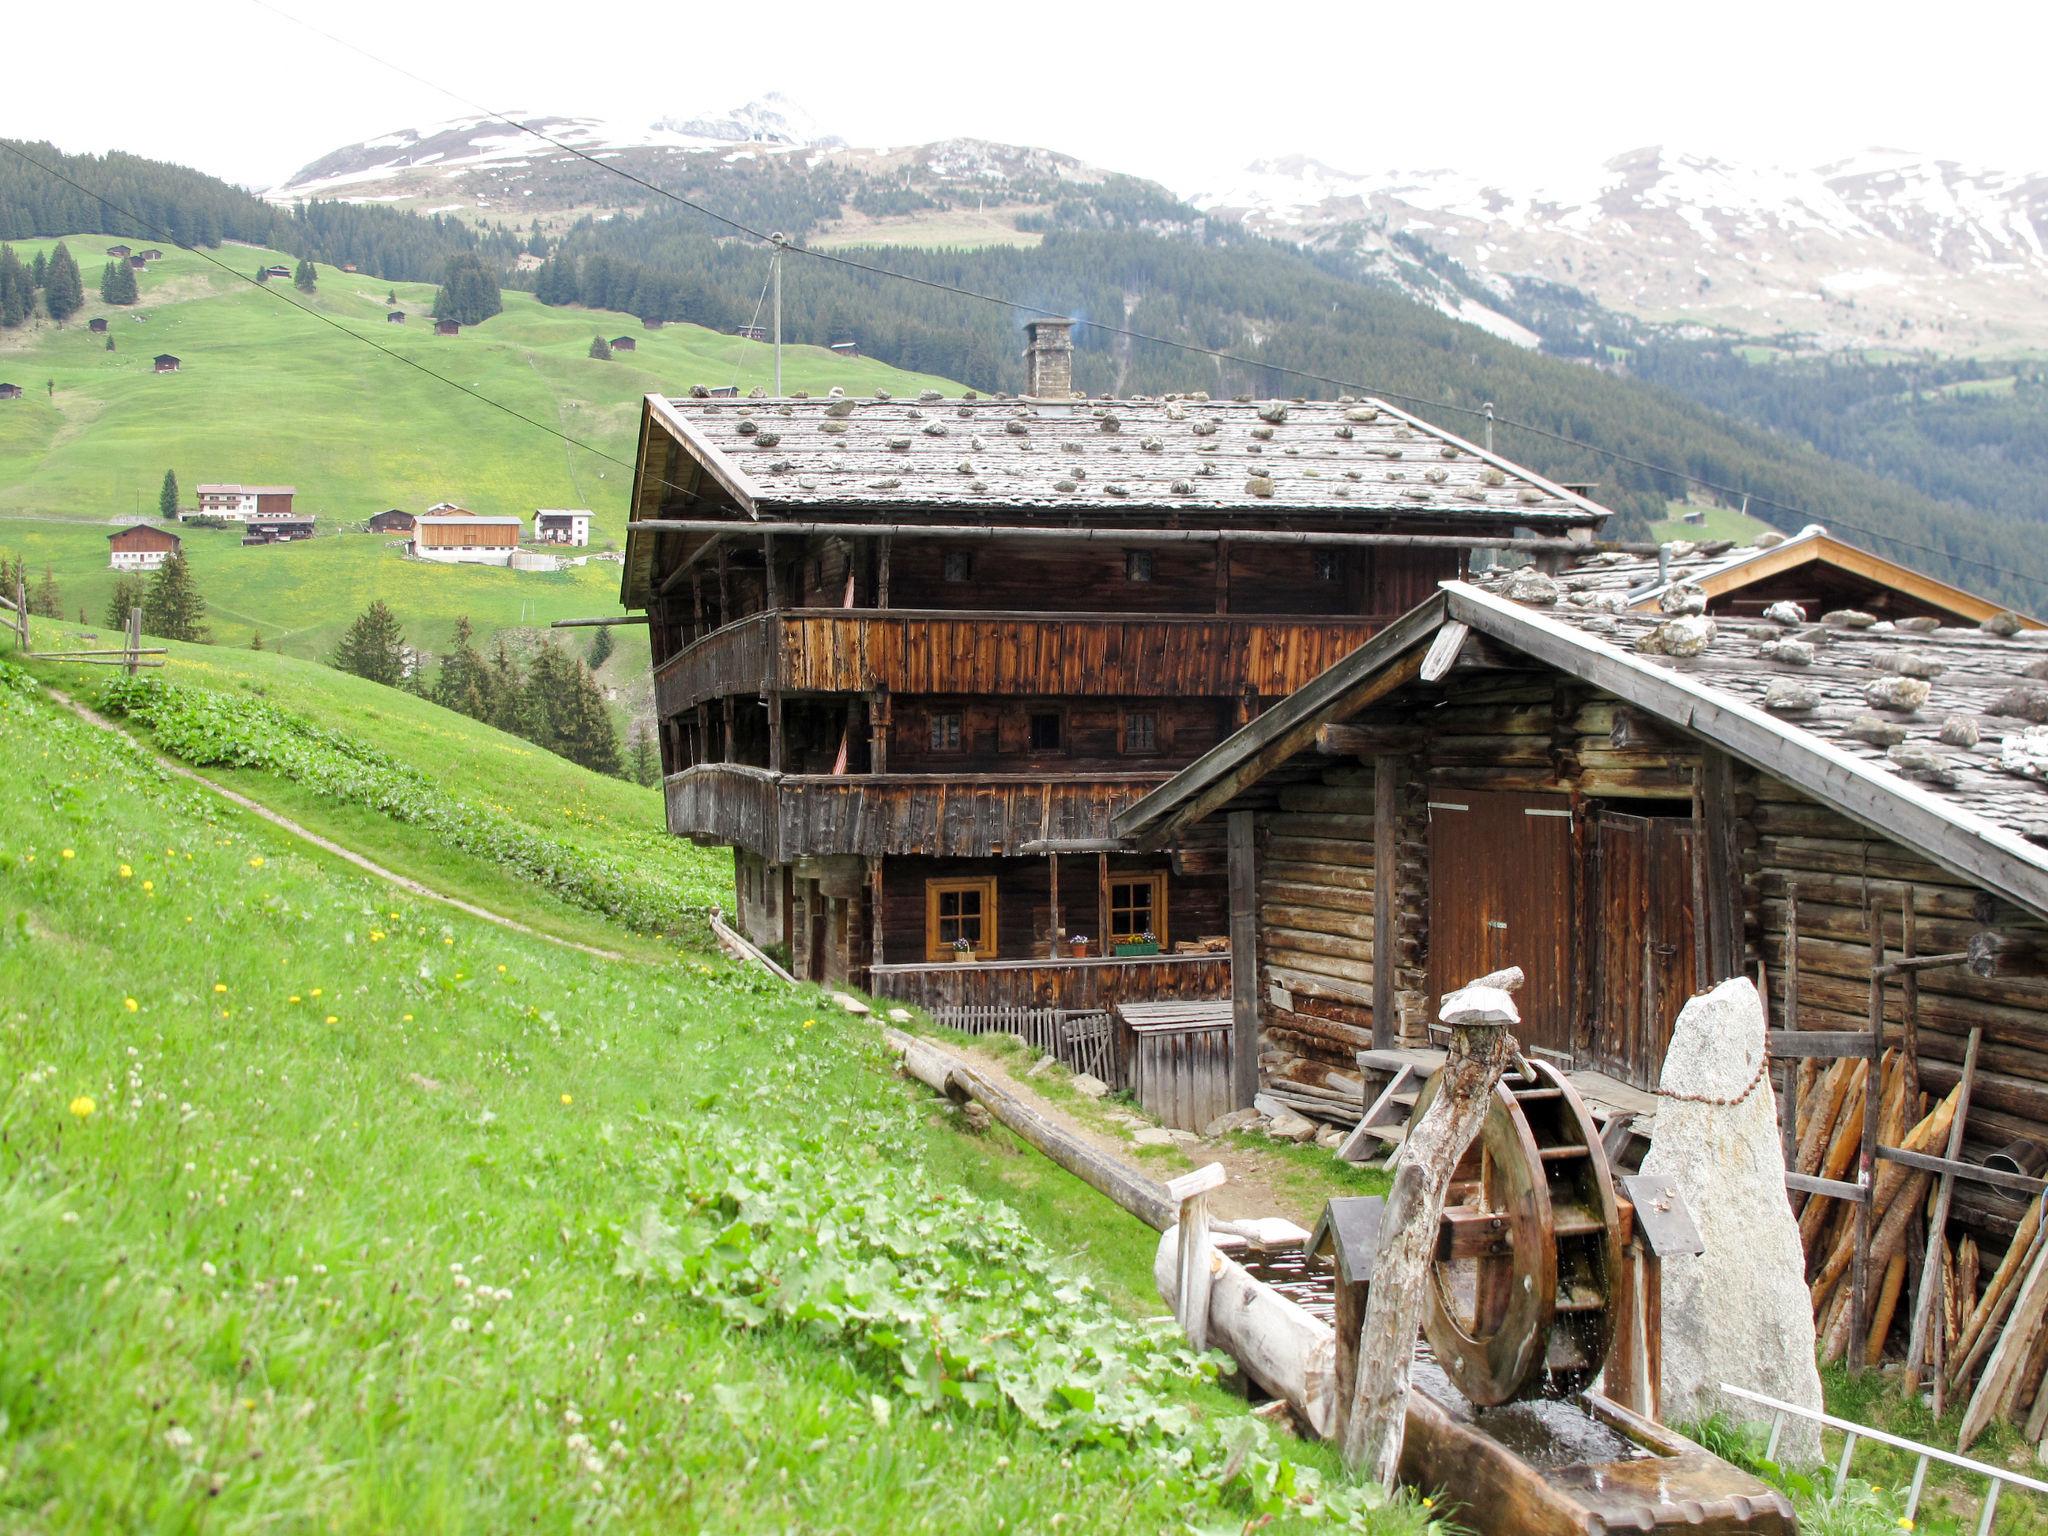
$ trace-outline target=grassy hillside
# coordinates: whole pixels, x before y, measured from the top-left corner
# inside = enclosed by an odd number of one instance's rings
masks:
[[[995,1153],[890,1078],[869,1028],[722,963],[605,963],[406,899],[149,766],[119,740],[74,719],[0,662],[0,859],[15,916],[0,932],[0,1061],[0,1414],[0,1527],[57,1530],[676,1530],[1047,1530],[1083,1509],[1091,1531],[1232,1527],[1269,1513],[1295,1529],[1326,1453],[1293,1446],[1294,1467],[1194,1356],[1119,1311],[1004,1206],[966,1192]],[[1420,1531],[1420,1510],[1379,1508],[1363,1490],[1346,1529]]]
[[[94,294],[73,321],[0,333],[0,380],[22,384],[24,399],[0,403],[0,546],[56,571],[67,614],[99,618],[112,585],[104,539],[113,524],[154,513],[164,470],[176,469],[188,506],[200,481],[285,482],[300,488],[299,507],[320,517],[324,536],[306,545],[243,549],[235,532],[186,531],[188,549],[222,643],[245,644],[252,630],[293,655],[320,656],[373,595],[390,602],[417,643],[439,648],[458,614],[467,613],[482,633],[614,608],[619,568],[604,560],[550,574],[409,564],[388,539],[340,530],[390,506],[416,511],[445,498],[486,513],[528,516],[536,506],[587,506],[595,512],[594,548],[617,543],[623,529],[631,471],[569,446],[339,333],[194,255],[174,249],[141,274],[142,304],[113,310],[97,302],[96,275],[108,237],[81,234],[69,240]],[[703,384],[771,385],[771,349],[682,323],[650,331],[625,314],[538,306],[526,293],[506,292],[504,313],[454,338],[437,338],[426,321],[434,289],[322,269],[311,299],[282,283],[279,291],[484,395],[630,462],[641,396]],[[909,391],[955,384],[806,346],[785,349],[785,388]],[[585,355],[595,334],[635,336],[639,349],[603,363]],[[286,256],[230,244],[215,253],[240,271]],[[621,674],[644,669],[645,647],[623,633]],[[179,374],[154,375],[150,360],[161,351],[183,359]],[[387,324],[385,297],[395,289],[408,323]],[[84,323],[104,313],[115,352]],[[15,242],[24,261],[55,241]]]

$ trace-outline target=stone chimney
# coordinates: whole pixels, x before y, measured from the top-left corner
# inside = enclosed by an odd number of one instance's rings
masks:
[[[1026,322],[1028,342],[1025,352],[1026,372],[1025,396],[1068,401],[1073,394],[1071,328],[1074,322],[1066,318],[1040,318]]]

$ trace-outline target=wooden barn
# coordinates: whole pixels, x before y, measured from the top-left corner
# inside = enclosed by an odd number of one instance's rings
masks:
[[[0,400],[22,399],[23,392],[21,386],[8,382],[0,382]]]
[[[127,258],[131,253],[131,247],[126,244],[116,244],[108,247],[106,253],[109,257],[118,258]]]
[[[482,515],[443,503],[415,520],[409,552],[417,558],[445,563],[462,563],[506,565],[518,547],[523,521],[518,517]]]
[[[858,343],[850,339],[830,343],[829,350],[836,356],[847,359],[857,358],[861,355]]]
[[[128,263],[131,269],[140,271],[148,265],[148,259],[139,254],[128,257]]]
[[[613,351],[635,351],[637,347],[637,342],[635,338],[629,335],[622,335],[610,339],[608,344]]]
[[[390,509],[373,515],[366,523],[367,531],[374,533],[411,532],[415,525],[415,515],[400,509]]]
[[[459,323],[450,319],[437,319],[435,323],[435,334],[439,336],[454,336],[460,333],[461,327]]]
[[[1066,322],[1037,322],[1027,358],[1034,394],[1015,398],[646,400],[623,582],[624,604],[649,613],[670,830],[736,849],[740,921],[755,942],[787,951],[793,971],[947,1008],[1002,1005],[1094,1010],[1126,998],[1220,995],[1229,985],[1221,841],[1204,835],[1177,852],[1120,853],[1108,841],[1110,817],[1343,656],[1465,566],[1469,551],[1526,532],[1557,557],[1588,546],[1602,509],[1379,402],[1227,402],[1198,397],[1074,402]]]
[[[122,571],[138,571],[153,570],[162,565],[182,542],[176,534],[150,524],[135,524],[108,535],[110,568]]]
[[[181,361],[176,355],[168,354],[159,354],[153,360],[153,371],[160,374],[180,371]]]
[[[1761,979],[1781,1093],[1823,1060],[1900,1053],[1905,1095],[1954,1089],[1974,1057],[1959,1160],[1928,1157],[1880,1137],[1874,1096],[1859,1171],[1786,1175],[1793,1191],[1869,1203],[1879,1163],[1950,1173],[1957,1231],[1995,1252],[2018,1227],[2048,1161],[2048,684],[2048,636],[2004,615],[1965,629],[1849,611],[1710,619],[1695,588],[1654,615],[1524,572],[1486,587],[1456,581],[1115,819],[1115,833],[1133,857],[1222,825],[1232,878],[1231,922],[1255,957],[1234,978],[1233,1061],[1240,1103],[1254,1088],[1349,1127],[1384,1088],[1440,1059],[1429,1026],[1443,992],[1502,964],[1523,967],[1521,1044],[1575,1073],[1588,1102],[1654,1138],[1655,1088],[1676,1013],[1694,991],[1736,974]]]
[[[396,309],[387,310],[386,320],[387,324],[405,324],[407,317],[406,312]]]
[[[106,317],[99,316],[89,319],[88,328],[92,334],[105,334],[108,330],[108,322]]]

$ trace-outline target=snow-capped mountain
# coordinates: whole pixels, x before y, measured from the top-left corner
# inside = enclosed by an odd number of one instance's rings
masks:
[[[1954,351],[2008,348],[2048,341],[2048,179],[1881,149],[1813,169],[1753,166],[1653,147],[1628,152],[1578,174],[1527,184],[1448,169],[1355,174],[1302,155],[1258,161],[1190,202],[1254,231],[1323,249],[1355,251],[1369,263],[1387,260],[1402,235],[1455,259],[1481,280],[1521,286],[1534,279],[1580,289],[1608,308],[1656,322],[1701,324],[1755,336],[1796,332],[1818,346],[1904,345]]]
[[[731,111],[710,115],[656,120],[653,130],[715,143],[760,143],[828,147],[844,145],[844,139],[826,133],[810,113],[779,91],[774,91]]]

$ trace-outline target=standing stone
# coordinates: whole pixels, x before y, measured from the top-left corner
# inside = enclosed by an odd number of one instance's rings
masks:
[[[1667,1258],[1663,1266],[1663,1352],[1661,1409],[1666,1422],[1681,1423],[1721,1410],[1739,1422],[1755,1419],[1755,1410],[1717,1391],[1724,1382],[1819,1411],[1824,1407],[1816,1362],[1816,1336],[1805,1278],[1805,1256],[1784,1187],[1779,1124],[1771,1085],[1767,1076],[1737,1105],[1712,1105],[1666,1096],[1658,1105],[1653,1143],[1641,1170],[1673,1179],[1705,1241],[1702,1255]],[[1688,1001],[1678,1017],[1660,1081],[1660,1092],[1729,1099],[1743,1093],[1757,1071],[1765,1049],[1765,1022],[1759,996],[1748,978],[1734,978]],[[1821,1453],[1816,1425],[1787,1417],[1778,1459],[1794,1466],[1812,1461]]]

